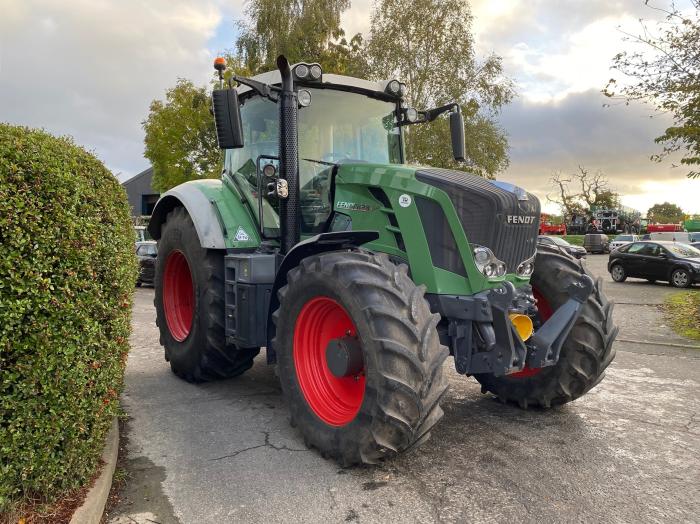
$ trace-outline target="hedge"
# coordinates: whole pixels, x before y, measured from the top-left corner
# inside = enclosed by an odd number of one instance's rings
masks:
[[[128,348],[131,302],[136,276],[134,240],[125,193],[115,177],[95,157],[66,138],[55,138],[44,132],[0,123],[0,513],[27,497],[49,502],[65,491],[81,486],[95,471],[108,427],[117,412]]]

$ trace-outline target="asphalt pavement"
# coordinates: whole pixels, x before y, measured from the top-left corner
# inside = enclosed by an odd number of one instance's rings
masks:
[[[305,447],[298,431],[291,427],[276,375],[261,353],[251,371],[233,380],[191,386],[173,376],[163,357],[154,320],[153,289],[136,289],[131,343],[123,405],[130,418],[126,426],[127,452],[124,463],[129,475],[119,503],[106,518],[108,523],[356,522],[699,522],[700,506],[700,346],[674,334],[664,322],[659,306],[664,296],[675,291],[667,285],[630,280],[621,284],[613,283],[605,269],[607,255],[590,255],[586,263],[593,273],[604,277],[606,294],[617,302],[614,317],[620,328],[616,357],[602,383],[581,399],[548,411],[525,411],[498,403],[491,395],[482,395],[475,380],[456,374],[450,359],[445,363],[451,386],[443,404],[445,415],[425,445],[380,466],[343,469]]]

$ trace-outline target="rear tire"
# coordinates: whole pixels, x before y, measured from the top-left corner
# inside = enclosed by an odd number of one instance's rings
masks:
[[[202,249],[192,220],[183,207],[177,207],[168,214],[161,230],[161,237],[158,243],[158,255],[154,282],[155,292],[156,323],[160,330],[160,344],[164,346],[166,359],[177,376],[189,382],[202,382],[233,377],[241,374],[252,366],[254,357],[259,353],[259,348],[240,349],[233,345],[226,343],[224,309],[224,251]]]
[[[556,365],[539,369],[528,369],[516,374],[497,378],[490,374],[480,374],[474,376],[482,385],[482,392],[492,391],[502,402],[513,402],[525,409],[531,406],[549,407],[569,402],[585,394],[602,380],[604,372],[615,356],[613,345],[618,329],[613,323],[613,302],[608,301],[602,291],[602,279],[597,278],[593,292],[584,305],[583,310],[562,347],[559,359]],[[534,273],[531,280],[535,295],[543,297],[546,303],[538,305],[541,313],[546,310],[548,314],[560,307],[568,299],[567,288],[580,274],[588,274],[581,262],[541,249],[537,254]]]
[[[343,251],[311,256],[289,272],[287,285],[279,290],[280,307],[273,316],[277,333],[272,343],[278,357],[278,373],[291,415],[292,425],[299,427],[306,444],[345,466],[361,463],[375,463],[404,451],[427,440],[431,429],[443,415],[439,402],[447,388],[442,366],[449,352],[440,344],[436,327],[440,317],[432,314],[424,297],[424,288],[416,285],[407,275],[407,266],[395,266],[385,255]],[[354,337],[361,347],[362,371],[352,376],[339,378],[332,376],[322,355],[312,361],[312,355],[319,355],[328,341],[343,334]],[[313,373],[307,373],[308,362],[312,362]],[[318,376],[328,377],[319,382]]]

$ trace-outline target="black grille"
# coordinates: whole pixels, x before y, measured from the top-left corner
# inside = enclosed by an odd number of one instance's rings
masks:
[[[517,193],[497,186],[489,180],[463,172],[440,169],[421,169],[416,172],[417,179],[445,191],[452,201],[470,243],[489,247],[499,259],[505,262],[509,272],[514,272],[520,263],[535,253],[539,226],[540,206],[539,200],[533,195],[523,191],[520,195],[527,195],[527,200],[520,200]],[[531,217],[531,223],[518,223],[521,217]]]

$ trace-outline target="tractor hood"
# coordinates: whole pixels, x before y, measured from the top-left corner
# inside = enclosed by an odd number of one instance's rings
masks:
[[[493,181],[463,172],[444,169],[420,168],[414,173],[417,180],[441,189],[448,195],[454,206],[470,244],[475,244],[487,247],[501,260],[505,262],[509,273],[515,272],[519,264],[535,254],[539,227],[540,203],[537,197],[514,185],[508,183]]]

